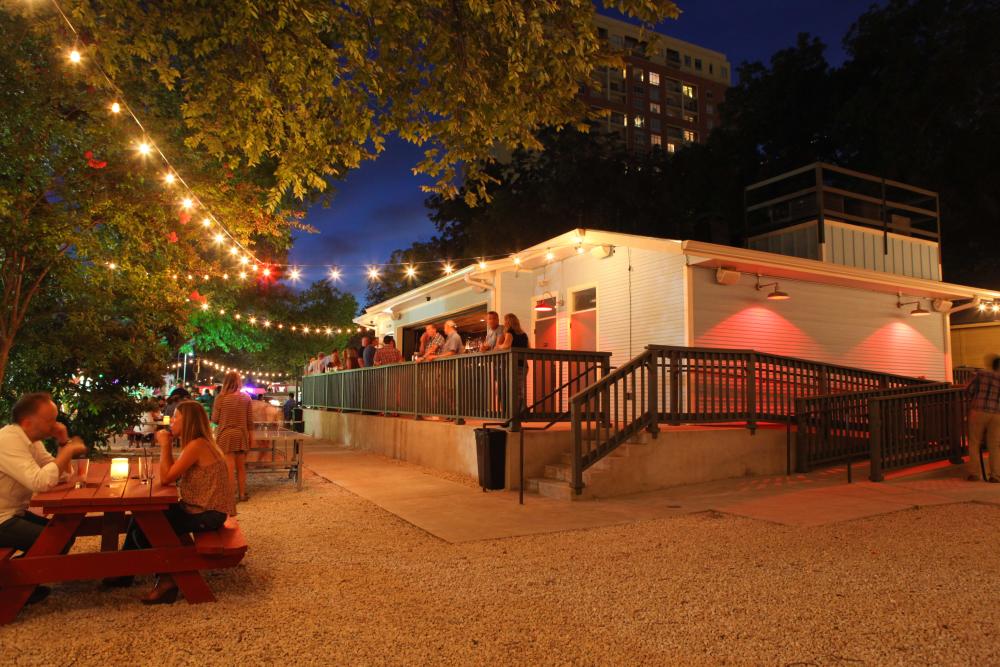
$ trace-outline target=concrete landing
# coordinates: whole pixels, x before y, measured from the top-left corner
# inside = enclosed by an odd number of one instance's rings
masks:
[[[476,487],[426,473],[419,467],[331,444],[314,443],[307,452],[306,467],[313,472],[439,538],[454,543],[593,528],[712,510],[790,526],[817,526],[923,506],[965,502],[982,502],[1000,506],[1000,484],[964,482],[964,468],[956,466],[933,467],[877,484],[861,480],[848,485],[843,467],[802,475],[739,478],[678,487],[622,497],[575,503],[528,494],[522,507],[516,492],[500,491],[485,493]],[[855,480],[866,479],[867,470],[861,465],[855,472]]]

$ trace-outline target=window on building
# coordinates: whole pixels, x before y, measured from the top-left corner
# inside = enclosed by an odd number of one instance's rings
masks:
[[[684,57],[684,65],[687,67],[691,67],[692,61],[691,56],[685,54]]]
[[[676,144],[672,142],[668,142],[666,145],[666,151],[669,153],[675,153],[676,151]]]
[[[610,115],[610,123],[613,127],[616,126],[623,126],[627,124],[627,119],[624,113],[616,112],[612,111]]]
[[[632,77],[634,81],[639,82],[645,82],[645,72],[642,68],[638,67],[632,67]]]
[[[684,84],[683,87],[683,95],[688,98],[693,99],[695,96],[695,90],[693,86]]]
[[[649,106],[649,110],[651,114],[661,114],[661,109],[660,104],[651,102]]]
[[[683,117],[685,122],[692,123],[692,124],[696,122],[696,118],[694,114],[688,113],[684,113]]]
[[[668,63],[678,65],[680,64],[680,54],[678,51],[671,49],[667,49],[666,54],[666,59]]]
[[[666,126],[666,134],[668,139],[672,139],[681,140],[683,137],[683,132],[681,128],[672,126]]]
[[[641,85],[633,85],[632,92],[636,95],[640,95],[644,96],[646,93],[646,87],[640,84]]]
[[[605,40],[605,42],[608,38],[608,29],[599,27],[598,30],[598,35],[601,40]]]
[[[592,310],[596,308],[596,286],[579,291],[573,292],[573,299],[572,308],[573,312],[578,312],[588,310]]]
[[[709,62],[708,68],[709,74],[714,74],[714,64],[710,63]]]
[[[651,131],[655,132],[659,132],[661,129],[661,123],[660,119],[656,117],[651,117],[649,123],[650,123],[649,127]]]
[[[702,63],[701,59],[696,58],[694,62],[695,69],[698,71],[702,71]]]
[[[673,108],[669,107],[668,106],[665,112],[668,117],[677,118],[679,114],[677,110]]]
[[[697,141],[697,135],[694,131],[685,129],[684,132],[684,141],[689,142],[693,142]]]
[[[658,147],[662,147],[662,140],[660,135],[656,134],[650,134],[650,142],[651,146]]]
[[[714,98],[714,94],[712,90],[708,89],[705,94],[706,98],[710,100]]]
[[[622,50],[624,49],[624,41],[623,36],[619,35],[611,34],[609,38],[610,45],[613,49]]]
[[[706,113],[711,114],[715,113],[714,112],[714,105],[710,103],[706,103]]]
[[[658,73],[654,72],[648,72],[648,83],[652,86],[660,86],[660,77]]]
[[[722,67],[721,70],[721,77],[727,80],[729,79],[729,71],[727,67]]]
[[[635,128],[641,128],[645,126],[645,121],[643,116],[639,115],[635,115],[633,118],[633,124]]]
[[[645,106],[645,101],[640,97],[632,97],[632,104],[633,108],[640,110],[644,110]]]
[[[654,100],[660,100],[660,87],[653,87],[648,90],[649,99]]]

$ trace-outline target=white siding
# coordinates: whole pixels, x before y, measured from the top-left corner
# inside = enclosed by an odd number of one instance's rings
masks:
[[[946,378],[946,316],[936,313],[920,318],[909,317],[907,309],[897,309],[894,295],[785,279],[780,280],[780,289],[792,295],[789,301],[767,301],[765,293],[753,290],[753,280],[746,275],[738,285],[723,286],[716,283],[713,270],[695,268],[690,272],[693,292],[694,342],[696,346],[748,349],[911,376],[942,380]]]
[[[683,345],[685,328],[683,271],[685,263],[684,255],[622,247],[616,247],[613,257],[598,259],[588,254],[573,257],[550,266],[544,276],[548,284],[542,287],[536,282],[544,275],[541,270],[535,272],[535,297],[547,291],[557,296],[561,304],[557,311],[557,346],[566,350],[570,344],[569,320],[570,312],[570,292],[588,286],[597,286],[597,329],[599,350],[612,353],[611,365],[621,365],[638,354],[649,344]],[[530,318],[523,321],[527,328]]]
[[[882,233],[834,221],[826,221],[826,261],[837,264],[932,280],[940,280],[937,245],[896,235],[889,235],[887,255]]]

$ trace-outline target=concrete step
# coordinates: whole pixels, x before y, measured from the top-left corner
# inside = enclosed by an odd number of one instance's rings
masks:
[[[542,496],[548,497],[561,500],[574,500],[574,495],[570,486],[566,481],[544,477],[545,478],[530,478],[527,480],[526,489],[537,493]]]
[[[544,470],[546,478],[568,482],[571,478],[571,466],[568,464],[552,464],[545,466]]]

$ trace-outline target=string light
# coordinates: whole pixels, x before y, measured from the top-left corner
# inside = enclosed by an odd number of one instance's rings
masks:
[[[221,244],[225,241],[225,236],[221,233],[216,233],[214,237],[215,242],[219,244]]]
[[[487,268],[487,263],[483,260],[479,260],[478,265],[479,269],[483,270]]]
[[[550,262],[554,260],[555,256],[553,252],[551,250],[547,251],[545,257],[546,261]]]
[[[335,268],[331,268],[329,273],[330,279],[335,281],[339,280],[341,276],[341,272]]]
[[[443,270],[446,275],[450,275],[453,273],[454,269],[451,263],[445,263],[443,267]]]
[[[163,181],[168,185],[173,185],[176,181],[176,175],[172,172],[169,171],[164,174]]]
[[[185,197],[181,202],[181,207],[186,210],[191,210],[194,206],[194,201],[189,197]]]
[[[411,279],[415,277],[416,275],[416,271],[415,267],[411,266],[407,266],[405,270],[406,277]]]
[[[301,275],[301,273],[298,269],[294,268],[289,272],[289,276],[292,281],[298,281]]]
[[[379,271],[377,267],[371,266],[373,267],[369,267],[368,274],[369,279],[374,281],[379,279],[380,275]]]
[[[121,109],[121,105],[117,102],[113,102],[110,107],[110,109],[112,113],[116,114],[120,113]]]
[[[203,227],[207,228],[211,228],[212,222],[209,218],[203,218],[202,223]]]
[[[141,156],[148,156],[152,153],[152,149],[150,145],[146,142],[140,142],[137,146],[137,150]]]
[[[271,271],[270,268],[265,267],[262,271],[262,275],[265,277],[269,277],[271,275]]]
[[[515,256],[513,260],[513,262],[516,266],[520,266],[521,264],[521,259],[522,258]]]
[[[241,271],[239,274],[239,278],[244,281],[247,277],[247,273],[245,271]]]
[[[82,61],[82,57],[79,51],[74,48],[69,53],[69,58],[70,62],[74,64],[78,64]]]

